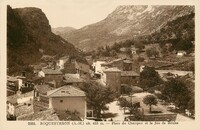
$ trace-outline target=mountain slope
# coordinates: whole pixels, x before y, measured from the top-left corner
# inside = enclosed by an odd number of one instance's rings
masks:
[[[154,32],[158,30],[164,26],[167,22],[178,18],[179,17],[189,14],[194,11],[194,6],[152,6],[132,5],[127,5],[123,6],[118,7],[102,21],[86,26],[80,29],[74,31],[63,37],[73,44],[77,47],[87,51],[88,50],[95,49],[100,46],[111,45],[115,42],[121,41],[141,35],[146,35]]]
[[[31,64],[35,63],[39,61],[42,55],[55,55],[59,56],[64,54],[68,54],[71,55],[75,53],[76,53],[76,51],[73,45],[69,43],[59,36],[58,36],[51,32],[51,28],[49,24],[49,22],[45,15],[42,11],[41,9],[31,7],[23,8],[12,9],[9,5],[7,8],[7,44],[8,66],[8,73],[10,74],[19,73],[23,70],[27,69],[28,67],[27,66]]]
[[[65,37],[65,35],[67,35],[72,32],[76,30],[75,28],[71,27],[59,27],[55,28],[52,28],[52,32],[56,34],[56,35],[60,35],[61,37]]]

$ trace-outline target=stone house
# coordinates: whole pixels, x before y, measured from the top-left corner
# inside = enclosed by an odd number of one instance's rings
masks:
[[[84,81],[80,76],[79,74],[65,74],[63,78],[63,84],[66,85],[71,85],[77,87],[81,87],[82,86]]]
[[[52,108],[56,110],[65,111],[69,111],[74,112],[76,111],[81,118],[85,118],[86,117],[87,105],[86,101],[86,97],[85,93],[81,90],[75,87],[68,85],[69,86],[64,86],[56,89],[54,90],[48,91],[47,96],[48,94],[49,100],[49,108]]]
[[[121,71],[121,84],[125,84],[135,86],[137,86],[139,82],[139,79],[140,75],[134,71]]]
[[[55,88],[48,86],[50,85],[44,84],[46,85],[36,85],[34,91],[34,103],[33,101],[34,105],[34,111],[35,113],[41,111],[45,110],[49,108],[49,97],[47,96],[47,92],[51,90],[54,90]]]
[[[104,73],[106,74],[105,78],[105,82],[107,87],[111,87],[111,89],[119,94],[121,93],[121,71],[117,68],[109,68],[105,70]]]
[[[62,57],[58,60],[57,65],[58,67],[59,65],[59,69],[64,69],[64,64],[69,60],[69,56],[65,56],[63,57]]]
[[[7,79],[7,96],[9,96],[17,93],[17,92],[22,86],[23,82],[21,78],[17,77],[8,76]]]
[[[56,69],[51,69],[43,68],[38,74],[39,77],[43,77],[44,82],[48,83],[49,82],[55,81],[55,83],[56,83],[54,87],[60,87],[62,85],[63,75],[63,74],[60,70]]]

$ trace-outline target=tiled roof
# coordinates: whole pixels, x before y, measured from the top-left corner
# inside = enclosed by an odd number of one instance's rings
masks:
[[[7,79],[9,81],[14,82],[19,80],[15,77],[8,76]]]
[[[139,74],[134,71],[122,71],[121,74],[121,76],[139,76]]]
[[[36,85],[35,88],[36,90],[43,94],[47,94],[48,90],[49,91],[53,89],[48,85]]]
[[[118,72],[122,71],[115,67],[111,68],[109,68],[103,71],[106,72]]]
[[[132,63],[132,61],[130,60],[123,60],[124,63]]]
[[[78,74],[70,74],[68,73],[64,75],[64,77],[65,79],[70,78],[80,78],[80,75]]]
[[[15,111],[16,116],[20,116],[33,113],[33,104],[28,104],[24,105],[25,104],[16,106]]]
[[[108,65],[124,60],[120,58],[117,59],[114,59],[114,60],[103,63],[103,65]]]
[[[25,79],[27,77],[21,76],[16,76],[17,79]]]
[[[7,102],[8,102],[15,105],[17,104],[17,94],[12,95],[7,97]]]
[[[65,78],[64,82],[69,83],[83,82],[83,79],[80,78],[78,74],[65,74],[64,78]]]
[[[54,75],[58,74],[62,74],[62,72],[60,70],[56,69],[42,69],[42,71],[46,74],[56,74]]]
[[[33,76],[35,77],[31,77],[30,79],[33,83],[35,81],[45,79],[43,77]]]
[[[81,90],[75,87],[71,86],[64,86],[62,87],[61,87],[57,89],[49,91],[47,94],[49,97],[70,97],[81,96],[85,96],[85,93]]]
[[[35,65],[33,66],[34,70],[41,70],[42,68],[42,66],[40,65]]]

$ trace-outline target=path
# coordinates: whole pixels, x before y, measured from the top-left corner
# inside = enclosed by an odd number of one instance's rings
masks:
[[[126,115],[127,116],[126,114],[125,116],[123,112],[125,111],[121,110],[120,111],[120,107],[117,105],[117,101],[115,101],[113,102],[109,104],[108,103],[109,110],[105,112],[109,112],[114,114],[117,113],[117,116],[112,118],[114,122],[115,121],[123,121]]]

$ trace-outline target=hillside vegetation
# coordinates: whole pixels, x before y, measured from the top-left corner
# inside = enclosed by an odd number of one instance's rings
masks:
[[[49,22],[45,15],[42,11],[41,9],[31,7],[23,8],[12,9],[9,5],[7,8],[7,49],[8,61],[7,59],[8,67],[8,74],[12,74],[21,73],[21,71],[27,70],[31,69],[28,66],[35,63],[39,62],[42,55],[47,55],[54,56],[58,57],[62,55],[73,55],[77,53],[77,52],[74,46],[59,36],[54,34],[51,32],[51,28],[49,24]]]

